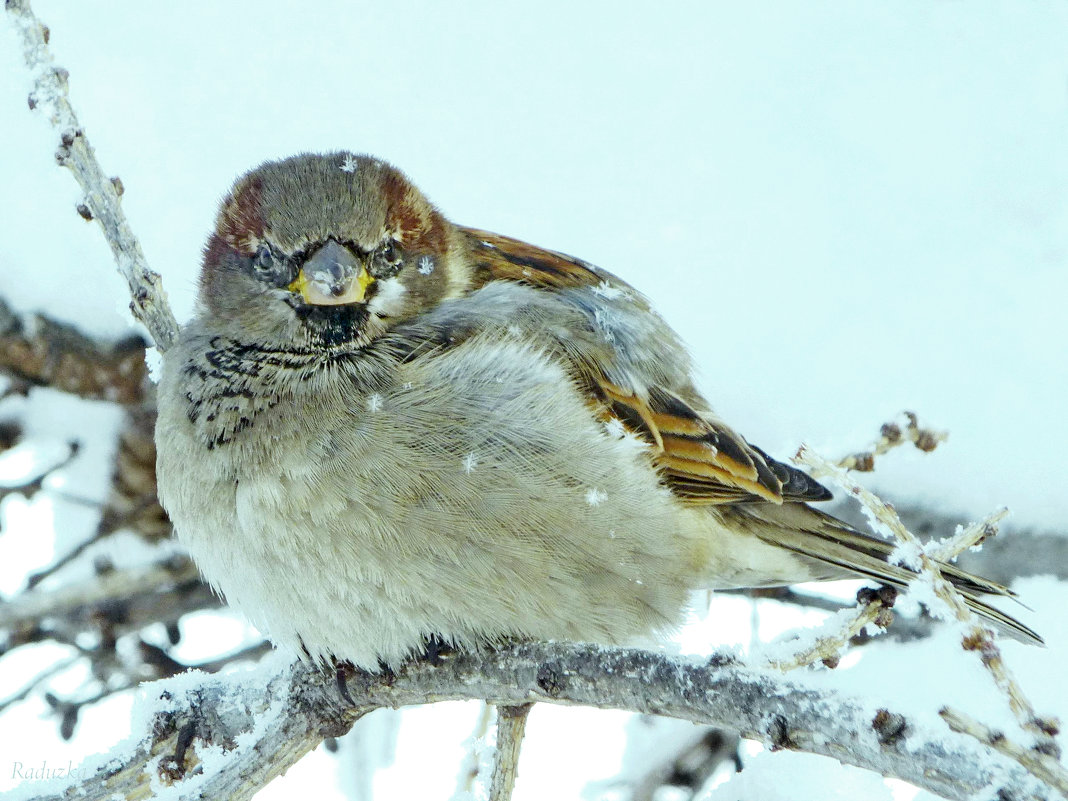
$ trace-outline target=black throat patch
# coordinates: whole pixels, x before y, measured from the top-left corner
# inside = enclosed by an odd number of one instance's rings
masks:
[[[323,347],[334,347],[356,341],[361,335],[370,315],[365,303],[332,306],[328,305],[300,305],[294,309],[298,317],[308,330],[311,343]]]

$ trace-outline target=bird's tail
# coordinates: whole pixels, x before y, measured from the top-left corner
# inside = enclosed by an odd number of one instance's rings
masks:
[[[739,505],[735,506],[736,513],[749,518],[750,530],[760,539],[816,562],[828,578],[861,577],[902,589],[916,576],[915,572],[903,566],[888,562],[894,544],[860,533],[836,518],[804,504],[785,504],[778,506],[767,504]],[[1016,598],[1013,591],[997,583],[964,571],[952,564],[940,563],[942,574],[960,591],[971,610],[1018,639],[1035,644],[1043,644],[1042,638],[1033,630],[1015,618],[991,605],[980,596],[987,595]]]

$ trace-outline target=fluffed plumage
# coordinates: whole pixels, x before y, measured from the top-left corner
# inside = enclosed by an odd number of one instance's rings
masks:
[[[765,586],[856,576],[901,587],[911,572],[886,560],[892,548],[807,505],[831,497],[823,485],[750,444],[718,418],[693,385],[691,362],[680,340],[633,287],[583,261],[492,233],[450,224],[397,169],[370,157],[335,152],[267,163],[239,179],[223,206],[205,253],[197,312],[165,359],[157,431],[161,499],[206,577],[276,642],[316,658],[338,657],[366,667],[398,663],[435,637],[465,648],[512,639],[562,639],[616,643],[676,625],[692,589]],[[974,610],[1027,639],[1038,636],[979,597],[1008,590],[947,565]]]

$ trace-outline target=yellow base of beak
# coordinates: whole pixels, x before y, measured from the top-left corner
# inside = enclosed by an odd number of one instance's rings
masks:
[[[306,303],[317,305],[342,305],[365,301],[367,288],[376,280],[362,266],[358,272],[343,283],[320,280],[310,280],[302,267],[297,277],[287,288],[293,292],[299,292]]]

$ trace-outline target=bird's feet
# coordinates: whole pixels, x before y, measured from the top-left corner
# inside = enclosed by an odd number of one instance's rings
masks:
[[[335,678],[338,691],[343,700],[350,706],[356,706],[355,702],[348,690],[348,679],[355,674],[356,669],[352,662],[345,660],[335,660]]]
[[[456,652],[456,650],[452,643],[440,636],[435,634],[429,637],[424,640],[424,651],[422,655],[423,659],[432,665],[438,666],[444,663],[446,657]]]

